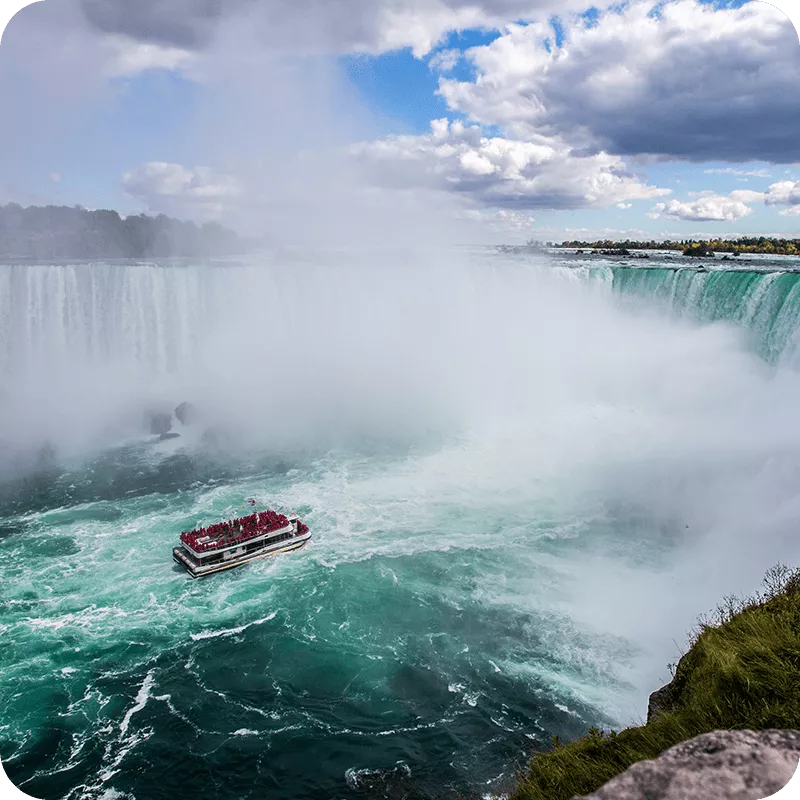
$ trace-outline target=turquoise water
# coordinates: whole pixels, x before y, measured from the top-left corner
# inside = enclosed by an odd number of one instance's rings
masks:
[[[751,345],[756,352],[771,363],[781,360],[795,362],[797,355],[797,336],[800,317],[800,273],[778,271],[729,271],[697,272],[694,268],[672,269],[625,269],[615,268],[613,278],[614,290],[621,294],[647,298],[665,303],[672,312],[705,322],[724,321],[740,324],[746,331]]]
[[[236,268],[91,265],[0,269],[4,369],[15,377],[6,397],[5,475],[0,494],[0,759],[15,784],[38,798],[421,798],[502,792],[531,752],[598,726],[622,725],[638,718],[695,616],[727,591],[749,590],[775,558],[800,556],[793,538],[800,512],[794,499],[800,468],[792,422],[800,391],[792,370],[781,365],[796,330],[794,276],[692,277],[666,270],[644,273],[587,267],[581,272],[493,261],[420,269]],[[281,511],[300,513],[315,535],[312,546],[209,579],[192,582],[170,559],[180,531],[235,514],[249,496]],[[144,402],[177,403],[189,396],[208,412],[210,421],[165,444],[134,428]],[[58,455],[52,460],[20,457],[26,438],[38,445],[46,432]],[[230,430],[222,448],[201,444],[201,428],[222,418]],[[41,395],[43,363],[78,379]],[[283,323],[266,334],[253,311]]]

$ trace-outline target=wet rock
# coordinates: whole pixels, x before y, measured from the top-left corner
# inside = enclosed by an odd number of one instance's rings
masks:
[[[220,446],[220,437],[218,433],[213,427],[204,432],[201,438],[202,445],[215,448]]]
[[[345,781],[351,790],[368,796],[372,798],[386,798],[386,800],[405,800],[413,794],[412,772],[404,762],[399,762],[396,766],[386,769],[348,769],[345,774]]]
[[[172,415],[169,413],[149,411],[145,413],[145,425],[153,435],[162,435],[170,432],[172,425]]]
[[[180,438],[180,434],[175,432],[169,433],[160,434],[159,441],[166,441],[178,438]]]
[[[188,402],[184,401],[176,407],[174,412],[177,419],[184,425],[189,425],[197,419],[197,410],[195,406]]]
[[[626,248],[605,248],[603,249],[598,249],[592,250],[592,254],[596,254],[610,256],[630,257],[633,254]]]
[[[38,451],[36,459],[36,465],[38,469],[46,469],[53,466],[57,457],[57,452],[55,447],[50,441],[46,441]]]
[[[720,731],[704,734],[668,749],[656,759],[637,763],[593,793],[586,796],[586,800],[720,800],[761,800],[783,789],[797,770],[800,759],[800,731],[786,730]]]

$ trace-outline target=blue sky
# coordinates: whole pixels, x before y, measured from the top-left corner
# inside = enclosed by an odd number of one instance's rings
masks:
[[[91,7],[48,0],[21,12],[9,27],[0,52],[0,101],[10,123],[0,135],[0,144],[15,155],[0,174],[0,201],[77,204],[226,221],[265,219],[277,206],[296,208],[306,224],[362,196],[390,210],[410,202],[473,227],[470,238],[507,241],[612,236],[655,237],[755,233],[797,235],[800,219],[800,95],[800,48],[794,28],[779,11],[763,3],[633,2],[608,8],[521,0],[402,0],[407,6],[376,0],[347,0],[347,9],[362,4],[362,15],[341,16],[340,0],[307,0],[302,9],[287,0],[252,0],[245,15],[209,18],[200,0],[164,0],[157,13],[112,0]]]

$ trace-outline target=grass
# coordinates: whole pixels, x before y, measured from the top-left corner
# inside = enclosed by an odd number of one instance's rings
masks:
[[[800,728],[800,569],[791,570],[779,565],[767,572],[762,591],[749,599],[726,598],[711,619],[702,619],[687,653],[675,668],[670,705],[646,725],[608,733],[593,729],[578,741],[563,745],[554,740],[554,750],[534,757],[527,772],[521,774],[510,800],[565,800],[594,791],[639,760],[655,758],[667,748],[705,732],[724,729]]]

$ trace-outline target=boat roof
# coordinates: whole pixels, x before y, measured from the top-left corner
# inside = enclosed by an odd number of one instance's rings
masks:
[[[253,530],[252,535],[242,534],[239,541],[232,541],[227,536],[216,539],[211,534],[198,537],[192,542],[191,532],[182,533],[180,539],[183,546],[199,559],[215,554],[236,548],[291,531],[293,527],[294,522],[299,521],[299,517],[295,515],[289,516],[277,514],[278,518],[282,517],[287,520],[286,524],[280,527],[266,530]],[[196,550],[192,544],[206,545],[203,550]]]

